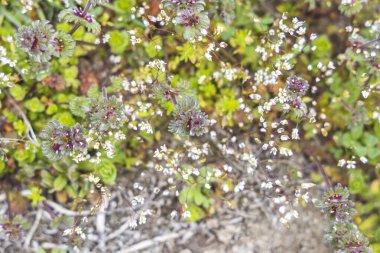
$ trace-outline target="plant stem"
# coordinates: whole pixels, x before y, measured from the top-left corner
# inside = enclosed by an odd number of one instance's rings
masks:
[[[13,219],[13,215],[12,213],[10,199],[9,195],[9,191],[7,189],[6,192],[6,200],[8,207],[8,216],[9,220],[12,220]]]
[[[5,9],[4,7],[0,7],[0,14],[3,16],[11,23],[16,27],[20,27],[21,25],[21,23],[10,13],[6,10]]]
[[[372,44],[372,43],[379,42],[380,42],[380,35],[379,37],[364,44],[359,47],[361,48],[365,48]]]
[[[317,157],[313,154],[312,156],[316,164],[319,171],[323,178],[325,184],[328,189],[331,189],[332,187],[331,183],[325,171],[319,161]]]
[[[34,131],[30,122],[23,111],[21,109],[17,103],[11,96],[8,92],[5,92],[8,97],[10,101],[18,112],[22,118],[27,128],[27,136],[32,143],[37,146],[39,146],[38,140],[36,135]]]
[[[81,22],[77,22],[73,27],[68,33],[71,35],[81,26]]]
[[[22,139],[10,138],[0,138],[0,142],[6,143],[9,142],[24,142],[26,141]]]
[[[174,93],[170,92],[170,94],[171,100],[174,106],[177,104],[177,101]]]

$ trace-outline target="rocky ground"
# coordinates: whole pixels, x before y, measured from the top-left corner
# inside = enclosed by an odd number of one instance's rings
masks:
[[[244,253],[249,252],[256,253],[298,253],[324,253],[333,252],[323,241],[324,218],[313,206],[300,210],[300,217],[287,228],[279,223],[277,215],[273,213],[269,203],[253,191],[245,191],[238,196],[244,208],[234,209],[223,207],[217,209],[214,215],[200,222],[194,223],[171,219],[164,211],[169,204],[165,198],[158,198],[154,200],[147,200],[144,205],[155,210],[156,215],[149,217],[146,224],[139,226],[135,229],[131,229],[129,215],[131,208],[127,202],[122,201],[121,193],[122,187],[118,187],[113,193],[107,208],[89,219],[87,226],[87,239],[77,252],[110,252],[129,253],[133,252],[192,253]],[[0,252],[43,252],[37,249],[43,249],[47,252],[54,248],[62,249],[62,252],[75,252],[67,246],[67,238],[62,236],[62,228],[50,228],[51,215],[44,209],[40,209],[28,215],[28,220],[33,224],[32,228],[23,235],[21,240],[12,241],[1,239],[0,244]],[[87,212],[78,213],[52,202],[48,201],[48,203],[56,213],[73,217],[79,217]],[[5,206],[3,200],[0,210],[1,215],[5,215]]]

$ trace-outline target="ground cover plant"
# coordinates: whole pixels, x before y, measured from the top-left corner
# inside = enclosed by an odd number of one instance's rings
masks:
[[[319,249],[298,249],[298,252],[338,252],[357,253],[380,252],[380,73],[379,69],[380,31],[380,2],[376,0],[233,1],[229,0],[89,0],[85,1],[33,0],[14,1],[0,0],[0,231],[0,249],[5,252],[139,252],[181,252],[167,242],[186,235],[176,233],[137,243],[156,227],[185,226],[201,227],[213,220],[224,220],[224,212],[248,220],[254,216],[250,204],[254,203],[276,227],[290,228],[311,209],[315,210],[313,218],[326,227],[320,233]],[[226,252],[255,252],[254,248],[233,250],[226,247]],[[132,244],[121,238],[136,237]],[[190,252],[210,252],[199,248]],[[228,242],[233,245],[236,238],[228,238]],[[283,248],[274,252],[290,252]]]

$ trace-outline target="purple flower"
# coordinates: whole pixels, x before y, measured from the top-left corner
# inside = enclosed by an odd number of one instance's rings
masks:
[[[193,27],[199,24],[200,22],[200,18],[197,14],[190,10],[185,10],[180,16],[181,20],[181,24],[182,24],[186,27]]]
[[[79,7],[80,8],[74,8],[73,10],[73,14],[78,17],[85,19],[87,22],[91,23],[93,22],[93,18],[91,14],[85,13],[83,9]]]
[[[291,76],[286,81],[286,87],[287,91],[294,95],[299,96],[304,96],[307,91],[309,87],[309,85],[307,81],[301,77]]]

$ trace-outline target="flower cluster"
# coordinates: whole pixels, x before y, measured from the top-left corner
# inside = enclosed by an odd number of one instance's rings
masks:
[[[318,205],[322,210],[331,220],[335,221],[339,220],[340,221],[348,221],[355,212],[352,201],[349,198],[349,192],[347,188],[343,188],[343,187],[339,185],[332,190],[325,194],[323,198],[324,200]]]
[[[87,149],[87,145],[84,130],[81,125],[77,123],[75,126],[71,127],[63,125],[57,120],[52,120],[54,121],[50,121],[40,134],[40,138],[42,139],[42,151],[46,157],[53,161],[56,161],[61,159],[68,155],[72,155],[75,150],[81,152]]]
[[[205,2],[202,0],[163,0],[162,2],[164,7],[176,10],[190,9],[189,8],[199,11],[202,11],[204,8]]]
[[[0,94],[1,92],[1,88],[7,87],[11,87],[12,85],[12,83],[10,75],[8,75],[4,73],[0,72]]]
[[[174,113],[173,111],[174,118],[169,125],[169,131],[173,133],[181,135],[200,136],[204,134],[206,130],[206,127],[210,125],[210,121],[208,120],[208,116],[200,110],[198,102],[194,98],[188,97],[183,97],[175,106]]]
[[[0,234],[4,233],[6,237],[12,240],[19,239],[20,239],[20,237],[27,228],[29,228],[29,225],[25,219],[20,215],[16,215],[16,216],[10,219],[5,217],[0,218]]]
[[[1,224],[1,228],[8,238],[15,239],[20,237],[21,231],[21,225],[17,223],[10,222],[6,222],[6,223]]]
[[[16,41],[16,46],[28,53],[30,57],[34,60],[38,62],[45,62],[50,60],[52,54],[53,44],[54,31],[53,27],[49,23],[49,21],[38,21],[33,22],[30,26],[21,26],[18,31],[15,35]]]
[[[88,122],[90,127],[97,130],[101,132],[105,132],[111,130],[122,130],[123,125],[127,118],[124,112],[123,103],[115,96],[108,98],[99,96],[101,97],[95,97],[90,99],[86,114],[86,118]]]
[[[192,40],[199,36],[201,37],[207,34],[207,30],[209,26],[210,21],[207,13],[202,10],[204,10],[205,2],[202,0],[164,0],[163,3],[164,8],[170,9],[174,10],[177,16],[173,21],[174,24],[178,24],[182,25],[184,29],[183,36],[186,40]]]
[[[100,148],[104,150],[108,158],[114,158],[114,142],[127,139],[124,133],[124,126],[127,120],[126,110],[125,109],[122,100],[112,95],[109,99],[104,89],[104,94],[101,94],[96,91],[88,97],[78,97],[71,101],[70,108],[73,114],[84,119],[84,123],[83,125],[86,130],[87,149],[96,151],[94,158],[90,156],[87,151],[74,154],[73,159],[77,162],[87,160],[91,162],[99,164],[101,161],[102,152],[100,152]]]
[[[346,253],[367,253],[371,252],[369,245],[368,239],[361,234],[352,220],[352,215],[356,214],[353,207],[353,203],[349,198],[349,193],[348,189],[338,185],[323,196],[322,200],[315,203],[325,214],[328,219],[329,219],[330,223],[326,230],[326,239],[332,243],[336,249]]]
[[[368,0],[342,0],[339,6],[339,10],[344,14],[347,16],[351,16],[360,12],[365,5],[367,4]]]
[[[41,63],[44,62],[48,62],[51,58],[53,56],[66,58],[71,56],[73,52],[73,48],[75,47],[75,43],[71,36],[62,32],[56,32],[53,28],[49,21],[34,21],[31,25],[27,26],[21,26],[18,31],[15,35],[16,41],[16,46],[21,49],[25,51],[30,57],[33,61]]]
[[[206,12],[197,12],[193,10],[189,9],[185,9],[184,11],[180,12],[177,16],[174,21],[177,24],[181,24],[184,28],[183,37],[187,40],[191,40],[198,36],[202,37],[203,36],[207,34],[207,30],[209,26],[210,21]]]
[[[153,88],[153,94],[157,100],[161,103],[163,103],[167,101],[175,100],[177,96],[182,95],[180,96],[185,96],[194,97],[195,93],[190,87],[190,84],[186,82],[178,82],[175,88],[171,85],[166,83],[165,84],[157,85]]]
[[[309,86],[308,82],[302,78],[301,77],[291,76],[286,81],[286,89],[291,95],[296,97],[305,95],[306,91],[308,90]]]
[[[281,90],[284,92],[280,92],[280,99],[284,99],[286,101],[284,107],[282,108],[286,111],[291,108],[292,108],[294,112],[297,117],[301,117],[305,116],[307,112],[307,108],[306,104],[302,101],[302,97],[307,91],[309,87],[309,85],[307,81],[300,77],[292,76],[291,76],[287,78],[286,82],[286,86],[285,90]]]
[[[95,33],[99,33],[101,28],[99,23],[95,20],[91,14],[89,14],[87,9],[83,9],[79,7],[80,8],[71,8],[63,10],[60,12],[58,17],[60,21],[65,21],[69,23],[76,23],[80,24],[84,26],[91,32]]]
[[[63,233],[63,236],[68,236],[70,240],[73,244],[78,245],[86,239],[87,237],[85,233],[81,227],[78,226],[76,227],[66,229]]]

